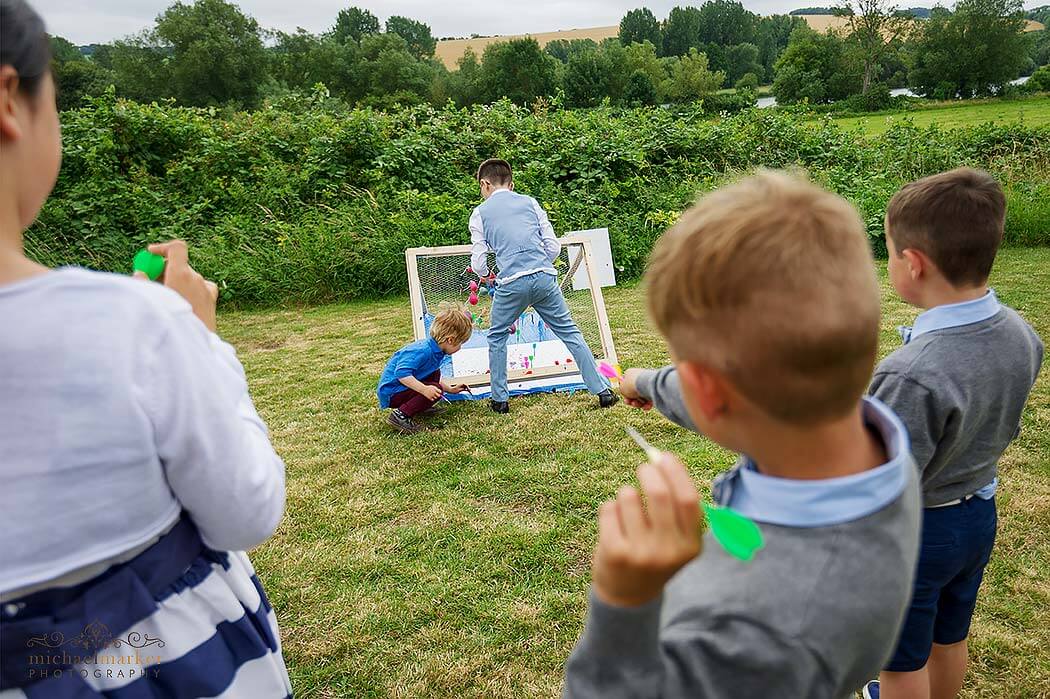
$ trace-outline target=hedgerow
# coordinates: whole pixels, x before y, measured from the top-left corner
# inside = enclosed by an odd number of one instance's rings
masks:
[[[534,195],[546,207],[557,231],[608,226],[620,278],[639,277],[654,240],[698,194],[757,167],[797,167],[857,204],[876,250],[884,252],[882,220],[887,199],[906,180],[964,164],[985,168],[1000,178],[1008,194],[1007,242],[1018,244],[1050,244],[1050,127],[988,125],[954,130],[898,124],[879,137],[863,138],[825,121],[807,123],[790,114],[754,109],[712,120],[701,111],[654,108],[573,111],[542,103],[529,110],[505,102],[468,109],[418,107],[392,113],[339,107],[322,101],[282,104],[253,112],[233,113],[122,101],[108,95],[63,115],[64,162],[56,188],[25,240],[30,255],[49,265],[75,264],[103,270],[126,271],[135,250],[147,242],[176,237],[190,241],[194,266],[222,285],[224,303],[244,306],[381,296],[405,291],[404,248],[467,242],[467,220],[479,197],[473,174],[482,158],[503,156],[515,166],[516,189]]]

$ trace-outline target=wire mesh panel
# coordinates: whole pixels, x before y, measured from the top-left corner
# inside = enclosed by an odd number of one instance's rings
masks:
[[[442,248],[417,248],[406,251],[416,339],[420,339],[428,334],[431,321],[445,302],[462,304],[471,315],[474,326],[473,335],[458,353],[446,361],[441,370],[445,378],[478,387],[488,385],[488,337],[495,282],[481,278],[470,269],[470,246],[451,246]],[[535,310],[529,306],[516,320],[509,332],[507,345],[508,375],[513,393],[518,382],[518,392],[530,390],[553,390],[570,385],[574,388],[581,385],[575,359]],[[616,362],[599,285],[579,282],[587,277],[576,272],[590,270],[589,243],[564,243],[554,266],[558,273],[558,282],[574,320],[596,359]],[[489,254],[489,269],[498,275],[493,254]]]

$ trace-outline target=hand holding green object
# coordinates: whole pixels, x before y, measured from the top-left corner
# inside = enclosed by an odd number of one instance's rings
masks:
[[[710,528],[714,537],[731,556],[743,561],[750,561],[754,555],[764,544],[760,529],[753,521],[727,508],[706,503],[701,503]],[[646,453],[650,461],[655,464],[659,461],[662,452],[649,444],[634,428],[628,426],[626,429],[629,435]]]
[[[135,256],[133,262],[133,271],[140,271],[146,275],[149,279],[155,281],[159,279],[163,272],[165,263],[164,257],[152,253],[145,249],[141,249]]]

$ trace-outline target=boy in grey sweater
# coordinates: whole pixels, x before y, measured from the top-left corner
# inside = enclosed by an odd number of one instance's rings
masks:
[[[565,697],[795,697],[845,699],[885,663],[893,648],[908,600],[918,547],[920,508],[918,480],[902,424],[882,403],[862,396],[874,365],[879,321],[879,293],[870,250],[857,212],[844,200],[804,181],[776,173],[762,173],[706,196],[663,236],[652,255],[648,275],[650,312],[670,347],[675,365],[656,371],[629,370],[621,383],[621,394],[632,406],[658,409],[674,421],[742,454],[734,468],[716,480],[711,499],[756,521],[766,544],[748,563],[730,557],[708,533],[701,540],[698,495],[684,466],[668,452],[638,470],[641,492],[626,486],[600,509],[588,620],[566,667]]]
[[[924,508],[922,537],[913,597],[895,653],[878,680],[868,683],[863,695],[876,699],[919,699],[955,697],[962,685],[968,660],[966,641],[982,577],[995,540],[997,461],[1019,430],[1021,414],[1040,367],[1044,347],[1033,329],[1013,310],[1000,304],[987,282],[1003,232],[1006,200],[998,183],[988,173],[962,168],[924,178],[906,185],[889,202],[886,219],[889,278],[904,301],[923,309],[912,328],[901,328],[905,344],[879,363],[869,391],[896,411],[910,432],[912,449],[920,473]],[[885,578],[895,571],[879,568],[876,577]]]

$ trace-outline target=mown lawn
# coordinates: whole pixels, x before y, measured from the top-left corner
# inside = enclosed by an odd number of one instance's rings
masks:
[[[373,400],[375,381],[388,355],[411,336],[407,298],[302,309],[221,314],[220,332],[238,348],[258,407],[288,468],[288,511],[275,537],[251,554],[279,615],[286,658],[298,697],[555,697],[559,691],[562,666],[582,627],[597,506],[632,477],[641,455],[624,437],[623,424],[634,424],[658,446],[683,454],[701,485],[733,462],[733,455],[652,415],[620,406],[600,413],[586,394],[515,398],[510,416],[495,416],[484,403],[458,405],[436,421],[441,431],[409,438],[392,436]],[[999,541],[984,587],[972,635],[973,660],[963,697],[1047,697],[1050,673],[1050,374],[1045,367],[1024,419],[1023,433],[1004,457],[1001,468]],[[1050,249],[1008,249],[1001,254],[992,282],[1001,295],[1050,339]],[[608,290],[605,298],[623,366],[660,365],[668,355],[645,318],[642,288],[630,285]],[[894,327],[915,316],[884,284],[883,354],[898,346]]]
[[[935,124],[943,129],[977,125],[989,122],[1011,122],[1022,121],[1030,126],[1050,124],[1050,96],[1042,96],[1016,100],[994,99],[972,103],[962,102],[933,103],[929,108],[904,112],[874,114],[865,116],[833,119],[834,123],[848,129],[859,127],[868,135],[882,134],[892,125],[906,119],[912,121],[916,126],[923,127]]]

